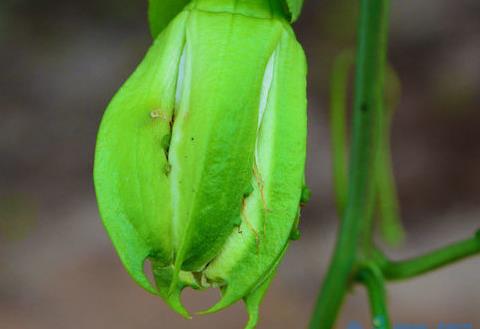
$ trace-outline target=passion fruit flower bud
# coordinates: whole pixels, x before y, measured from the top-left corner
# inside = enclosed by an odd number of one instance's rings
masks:
[[[304,53],[287,21],[281,4],[270,1],[199,0],[191,3],[160,33],[143,61],[113,99],[102,120],[96,148],[94,177],[98,202],[103,222],[124,265],[135,281],[147,290],[161,296],[171,307],[184,316],[190,316],[179,299],[182,289],[189,286],[196,289],[219,287],[222,293],[221,300],[204,313],[218,311],[241,299],[246,302],[250,318],[248,328],[255,327],[260,302],[292,237],[296,236],[303,187],[306,146],[306,63]],[[151,261],[156,287],[151,284],[144,271],[145,260]]]

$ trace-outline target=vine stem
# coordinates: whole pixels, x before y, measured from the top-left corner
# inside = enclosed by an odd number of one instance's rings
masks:
[[[318,297],[310,324],[310,329],[330,329],[334,324],[346,293],[354,280],[362,254],[367,248],[363,248],[370,237],[372,208],[374,199],[374,172],[377,150],[377,142],[379,130],[379,116],[382,109],[384,74],[384,68],[386,60],[386,52],[389,0],[361,0],[359,30],[356,63],[355,89],[352,138],[349,171],[349,178],[347,202],[332,260]]]
[[[399,280],[414,277],[431,271],[444,266],[464,259],[477,254],[480,252],[480,230],[475,236],[443,247],[420,256],[410,259],[398,261],[392,261],[383,256],[378,262],[384,275],[387,280]]]
[[[353,51],[349,50],[343,52],[337,56],[334,62],[331,77],[330,88],[330,112],[331,142],[332,164],[336,206],[339,217],[343,217],[344,209],[346,208],[348,188],[347,173],[347,142],[346,123],[348,79],[350,70],[354,63],[354,56]]]
[[[392,327],[390,321],[387,307],[385,282],[384,275],[376,263],[370,263],[359,271],[357,280],[365,285],[368,294],[373,322],[374,329],[391,329]]]

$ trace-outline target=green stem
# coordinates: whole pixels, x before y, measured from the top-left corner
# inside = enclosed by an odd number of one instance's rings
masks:
[[[335,59],[331,76],[330,93],[330,116],[332,161],[334,188],[337,212],[339,217],[343,217],[344,210],[346,206],[348,185],[347,174],[347,145],[346,120],[347,98],[348,82],[349,72],[354,63],[354,58],[351,50],[341,52]]]
[[[478,233],[474,237],[446,246],[421,256],[406,260],[400,261],[392,261],[385,259],[382,262],[382,268],[385,278],[389,280],[399,280],[414,277],[429,272],[438,268],[464,259],[470,256],[480,253],[480,234]]]
[[[359,270],[358,280],[364,284],[367,290],[370,303],[372,317],[373,327],[377,329],[390,329],[392,328],[388,312],[386,298],[385,282],[382,271],[374,264],[370,264]]]
[[[310,329],[329,329],[333,326],[347,290],[350,286],[355,275],[359,255],[358,248],[359,244],[363,242],[362,236],[370,222],[369,216],[372,208],[374,191],[374,169],[376,154],[376,144],[378,133],[378,115],[381,105],[383,90],[383,76],[386,54],[387,25],[388,9],[389,5],[388,0],[361,0],[355,83],[355,92],[353,118],[352,142],[349,171],[349,181],[347,203],[332,261],[317,300],[310,325]]]
[[[400,97],[400,93],[401,85],[394,69],[387,65],[385,87],[385,95],[383,103],[384,107],[382,111],[380,127],[381,131],[379,136],[378,149],[378,155],[376,167],[376,195],[378,207],[379,225],[381,235],[386,242],[392,245],[397,245],[404,241],[404,229],[401,221],[398,202],[397,191],[393,171],[393,167],[391,154],[390,139],[391,124],[395,109]]]
[[[388,109],[386,105],[382,115],[382,121],[380,125],[381,129],[378,148],[378,155],[376,169],[376,192],[378,203],[378,212],[380,219],[380,230],[385,241],[393,245],[398,245],[404,238],[404,232],[400,217],[399,210],[397,192],[394,175],[392,170],[393,166],[391,158],[390,141],[390,131],[392,115],[392,110]]]

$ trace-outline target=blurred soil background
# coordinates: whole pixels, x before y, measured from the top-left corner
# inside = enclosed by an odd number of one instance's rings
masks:
[[[122,267],[108,239],[98,216],[92,184],[92,164],[96,131],[103,112],[111,97],[140,61],[151,42],[146,21],[146,1],[118,0],[43,0],[0,0],[0,329],[134,328],[138,329],[241,328],[247,317],[241,304],[217,314],[185,320],[169,310],[161,300],[150,295],[134,284]],[[393,0],[389,57],[402,82],[402,97],[393,123],[392,146],[402,212],[408,235],[404,247],[387,249],[393,258],[412,256],[471,235],[480,225],[480,0],[432,0],[410,1]],[[309,58],[309,142],[308,181],[314,196],[304,209],[301,225],[302,239],[293,243],[263,304],[259,329],[305,328],[333,246],[338,220],[333,207],[328,121],[328,83],[333,59],[341,50],[354,47],[358,4],[352,0],[307,0],[302,17],[294,26]],[[391,312],[394,323],[426,324],[431,329],[441,322],[469,323],[480,329],[480,256],[416,279],[389,286]],[[338,328],[345,328],[351,320],[359,321],[368,329],[368,307],[363,289],[354,290],[345,305]],[[186,291],[186,304],[193,309],[207,308],[217,297],[215,292],[195,293]]]

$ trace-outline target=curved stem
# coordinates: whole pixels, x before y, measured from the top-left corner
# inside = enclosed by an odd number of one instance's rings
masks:
[[[383,80],[386,51],[386,44],[388,8],[388,0],[362,0],[361,5],[355,81],[355,91],[352,135],[353,139],[350,158],[348,194],[344,217],[340,224],[340,229],[334,253],[328,272],[317,300],[309,328],[330,329],[334,324],[346,292],[350,285],[355,274],[358,257],[358,246],[364,240],[360,238],[370,226],[370,218],[374,193],[374,169],[376,153],[376,144],[378,132],[378,114],[380,109],[383,92]]]
[[[393,170],[390,146],[390,130],[391,125],[392,111],[386,107],[382,114],[381,132],[379,140],[376,170],[376,175],[375,179],[378,204],[380,231],[385,241],[393,245],[399,244],[404,238],[404,232],[400,217],[399,210],[397,192]]]
[[[358,280],[364,284],[368,293],[372,317],[373,326],[377,329],[390,329],[392,328],[388,313],[386,295],[385,283],[382,271],[374,264],[370,264],[359,270]]]
[[[446,246],[421,256],[406,260],[400,261],[392,261],[385,259],[382,262],[382,270],[386,279],[391,280],[399,280],[414,277],[429,272],[445,265],[459,261],[475,254],[480,253],[480,234],[478,233],[474,237]]]
[[[380,232],[385,241],[392,245],[399,245],[404,239],[404,229],[400,218],[398,200],[391,156],[390,143],[390,137],[391,123],[395,107],[398,102],[401,87],[399,79],[393,67],[387,66],[385,86],[385,93],[382,112],[379,118],[380,130],[378,144],[378,151],[375,175],[376,196],[379,219]],[[348,170],[347,165],[347,129],[346,124],[347,118],[347,102],[349,73],[354,63],[353,51],[349,49],[341,52],[334,60],[330,84],[330,121],[333,183],[336,207],[338,216],[342,219],[347,200],[347,193],[348,185],[347,174]]]
[[[396,185],[394,176],[390,144],[390,135],[392,119],[395,111],[395,107],[399,100],[401,91],[401,83],[395,71],[391,66],[387,66],[385,88],[386,89],[383,104],[384,108],[381,116],[380,133],[378,145],[378,155],[376,169],[376,192],[379,220],[378,220],[381,235],[386,242],[392,245],[399,245],[404,239],[404,230],[400,216]]]
[[[331,139],[332,164],[335,198],[338,217],[342,217],[346,206],[348,185],[347,174],[347,147],[346,118],[348,82],[349,72],[354,63],[354,56],[350,49],[339,54],[335,59],[331,76],[330,91],[330,117]]]

